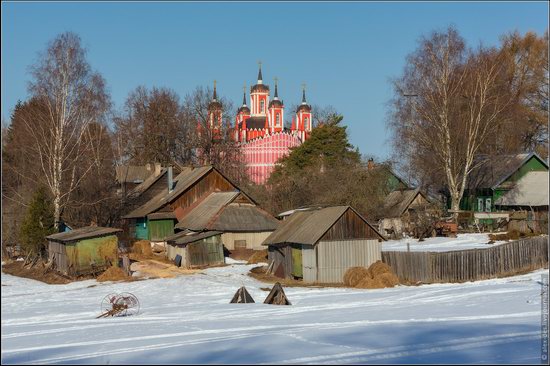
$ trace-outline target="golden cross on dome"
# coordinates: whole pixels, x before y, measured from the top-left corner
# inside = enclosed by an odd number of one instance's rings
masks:
[[[216,84],[217,82],[215,79],[214,81],[214,88],[216,88]]]
[[[305,90],[306,88],[306,83],[302,83],[302,89]]]
[[[262,62],[260,59],[258,62],[259,67],[261,68]]]
[[[278,81],[278,78],[276,77],[274,79],[276,85]]]
[[[246,93],[246,87],[247,89],[246,82],[243,86],[243,92]]]

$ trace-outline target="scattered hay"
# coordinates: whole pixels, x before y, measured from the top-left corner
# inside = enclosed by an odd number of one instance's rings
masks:
[[[370,277],[369,271],[364,267],[351,267],[345,272],[343,280],[346,286],[355,287],[360,281],[366,277]]]
[[[268,253],[267,249],[266,249],[259,251],[255,251],[248,259],[247,265],[248,264],[267,263],[268,259]]]
[[[102,273],[97,279],[98,282],[115,281],[128,281],[132,280],[132,277],[127,275],[124,271],[124,270],[118,267],[114,266],[112,266]]]

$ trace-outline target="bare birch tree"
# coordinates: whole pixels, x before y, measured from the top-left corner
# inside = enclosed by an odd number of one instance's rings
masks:
[[[85,138],[89,125],[94,122],[102,122],[106,112],[110,106],[109,96],[106,92],[104,79],[97,73],[92,71],[86,59],[86,52],[78,35],[69,32],[58,35],[50,44],[31,70],[32,80],[29,85],[29,92],[42,108],[24,116],[23,121],[29,136],[29,148],[34,159],[38,162],[40,175],[51,194],[54,208],[55,225],[58,226],[67,203],[71,201],[71,194],[91,170],[95,162],[79,158],[84,151],[89,151],[94,140]]]
[[[492,139],[499,126],[506,118],[506,111],[510,104],[509,94],[503,92],[498,81],[504,70],[503,64],[497,51],[492,49],[480,48],[474,51],[467,49],[463,40],[455,29],[449,28],[445,33],[433,32],[429,38],[423,38],[418,48],[413,54],[409,55],[403,76],[394,82],[395,97],[393,101],[390,127],[394,135],[394,143],[396,152],[405,158],[405,162],[421,169],[435,169],[443,178],[450,195],[452,210],[457,210],[467,185],[468,176],[476,166],[476,157],[482,147]]]

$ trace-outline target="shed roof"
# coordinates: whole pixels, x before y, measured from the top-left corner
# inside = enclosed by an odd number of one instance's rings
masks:
[[[196,232],[188,230],[180,232],[167,237],[166,238],[167,244],[184,245],[189,244],[203,239],[221,234],[221,232],[215,231],[210,231]]]
[[[399,190],[393,191],[385,198],[384,205],[385,217],[390,218],[394,218],[399,217],[404,214],[411,204],[419,194],[423,196],[426,200],[428,200],[418,188],[417,189]]]
[[[66,232],[58,233],[47,236],[46,239],[57,242],[64,242],[75,241],[83,239],[104,236],[123,231],[117,228],[112,228],[92,226],[88,226]]]
[[[514,188],[507,192],[501,197],[495,201],[495,205],[508,206],[530,206],[534,207],[539,206],[549,206],[549,195],[548,191],[549,179],[549,172],[535,171],[529,172],[519,180]]]
[[[198,231],[206,229],[214,218],[224,206],[238,196],[239,192],[237,190],[232,192],[216,192],[212,193],[208,196],[192,210],[186,215],[183,218],[175,227],[179,229],[186,229]]]
[[[332,206],[323,208],[316,207],[306,210],[297,211],[280,224],[279,228],[272,233],[261,245],[267,245],[287,243],[293,243],[315,245],[321,238],[337,221],[347,210],[351,209],[368,225],[377,233],[379,232],[373,227],[360,215],[351,206]],[[379,234],[382,239],[384,237]]]

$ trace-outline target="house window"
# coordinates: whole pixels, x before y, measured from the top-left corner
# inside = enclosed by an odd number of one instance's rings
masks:
[[[479,212],[483,212],[484,210],[484,199],[482,198],[478,198],[477,201],[478,205],[477,203],[477,211]]]
[[[246,240],[235,240],[234,243],[234,247],[236,250],[241,249],[246,249]]]
[[[486,198],[485,201],[485,212],[491,212],[492,200],[491,198]]]

